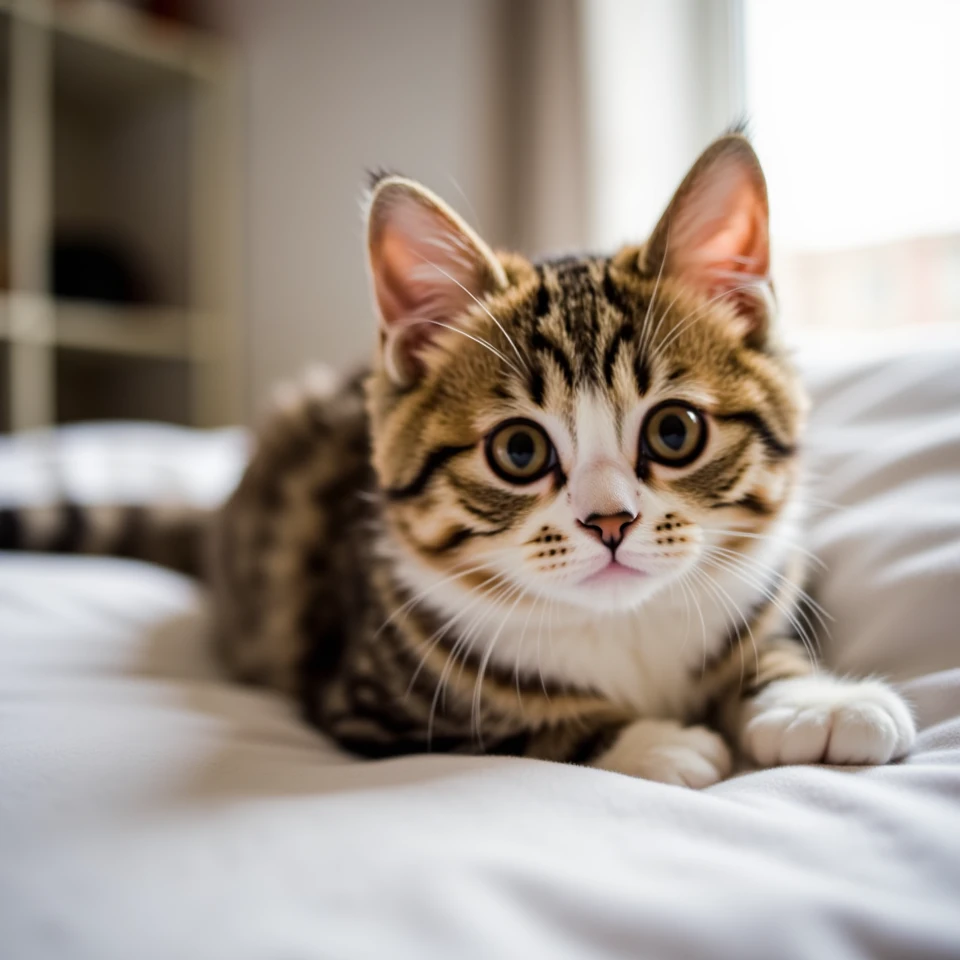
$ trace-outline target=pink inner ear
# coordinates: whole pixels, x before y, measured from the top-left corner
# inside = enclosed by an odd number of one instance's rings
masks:
[[[425,321],[450,322],[482,295],[490,277],[484,254],[475,247],[472,240],[441,212],[428,206],[426,201],[409,194],[383,200],[371,236],[371,262],[375,291],[383,322],[387,328],[421,323]]]
[[[454,329],[467,311],[492,287],[500,286],[504,280],[502,268],[480,239],[436,198],[412,182],[398,181],[385,185],[374,197],[369,223],[369,252],[374,291],[381,318],[383,352],[387,369],[397,382],[409,382],[423,371],[423,348],[444,332],[444,328]]]
[[[718,170],[704,173],[707,182],[694,187],[680,202],[671,229],[668,263],[671,271],[711,295],[766,277],[769,269],[769,246],[766,203],[763,191],[739,163],[728,161]]]
[[[387,327],[413,322],[417,317],[424,315],[423,307],[429,298],[429,288],[418,277],[418,268],[424,267],[424,261],[415,259],[414,247],[403,233],[387,225],[383,232],[378,253],[374,262],[375,286],[382,318]]]

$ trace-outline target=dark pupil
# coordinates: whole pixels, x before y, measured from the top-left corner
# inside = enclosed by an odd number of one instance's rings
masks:
[[[675,451],[680,450],[686,441],[687,431],[686,425],[676,413],[665,416],[660,422],[659,431],[660,438],[666,446]]]
[[[513,465],[519,469],[526,469],[533,458],[535,450],[534,439],[526,432],[518,431],[511,436],[507,443],[507,453]]]

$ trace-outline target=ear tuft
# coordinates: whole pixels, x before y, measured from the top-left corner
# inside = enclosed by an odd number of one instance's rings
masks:
[[[769,215],[765,180],[757,157],[746,138],[736,132],[719,138],[702,154],[676,192],[644,251],[644,266],[685,281],[710,297],[724,298],[737,306],[745,335],[756,340],[764,337],[769,310]]]
[[[374,294],[381,321],[384,364],[393,381],[407,386],[422,373],[421,352],[445,327],[455,327],[468,309],[489,293],[506,287],[505,270],[491,250],[451,208],[419,183],[394,175],[385,175],[376,180],[368,214],[368,252]]]
[[[750,124],[750,120],[747,114],[743,113],[736,117],[722,133],[721,138],[732,137],[740,137],[749,141],[752,135]]]
[[[366,171],[367,179],[367,188],[372,194],[383,180],[390,178],[402,179],[401,175],[391,170],[380,167],[371,168]]]

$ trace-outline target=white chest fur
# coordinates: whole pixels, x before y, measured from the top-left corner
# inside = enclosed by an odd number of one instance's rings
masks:
[[[455,583],[414,564],[399,562],[398,569],[409,588],[430,604],[445,621],[467,625],[470,653],[485,666],[495,665],[499,672],[524,679],[592,690],[636,711],[639,716],[683,719],[703,705],[702,686],[697,682],[705,667],[723,647],[732,629],[740,626],[771,588],[796,537],[796,518],[784,516],[767,537],[753,541],[739,573],[713,566],[679,582],[667,583],[637,609],[600,614],[552,599],[509,601],[504,604],[482,604]],[[472,607],[471,616],[463,618],[465,608]]]
[[[715,656],[738,621],[738,611],[748,611],[759,597],[758,592],[730,575],[724,581],[713,581],[712,589],[690,585],[668,587],[636,611],[587,615],[556,604],[509,617],[501,630],[494,618],[495,629],[484,638],[489,645],[490,662],[527,680],[541,677],[562,687],[566,683],[594,690],[644,716],[682,718],[702,704],[696,681],[707,663]]]

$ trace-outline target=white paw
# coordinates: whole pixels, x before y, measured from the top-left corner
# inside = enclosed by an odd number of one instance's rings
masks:
[[[730,772],[732,764],[730,750],[719,735],[703,727],[683,727],[672,721],[641,720],[630,725],[622,732],[612,747],[598,758],[593,765],[600,768],[660,782],[700,789],[724,779]]]
[[[915,740],[915,726],[909,708],[900,696],[881,681],[847,681],[828,676],[812,676],[774,682],[757,696],[747,709],[740,738],[744,751],[761,766],[814,763],[870,765],[886,763],[907,753]]]

